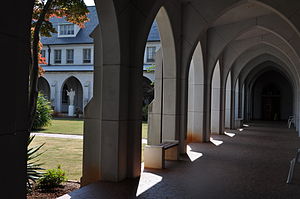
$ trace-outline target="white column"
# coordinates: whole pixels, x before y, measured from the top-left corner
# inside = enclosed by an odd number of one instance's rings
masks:
[[[219,62],[218,62],[215,67],[215,69],[213,75],[212,84],[211,103],[211,133],[214,134],[219,134],[220,132],[220,102],[221,94],[220,75],[220,69]]]
[[[58,100],[59,101],[57,97],[57,81],[53,81],[51,84],[50,91],[51,94],[50,99],[51,103],[54,107],[55,110],[53,110],[59,112]]]
[[[230,122],[231,106],[231,89],[232,91],[231,84],[231,72],[230,72],[227,78],[226,85],[226,98],[225,102],[226,100],[225,109],[225,128],[230,128]]]

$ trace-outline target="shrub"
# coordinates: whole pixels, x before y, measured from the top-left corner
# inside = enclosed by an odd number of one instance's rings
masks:
[[[44,190],[50,190],[57,187],[60,187],[62,183],[66,181],[67,179],[65,175],[65,171],[60,168],[62,167],[58,166],[58,168],[50,169],[46,170],[46,173],[39,179],[38,183],[38,187]]]
[[[43,164],[44,163],[39,163],[39,159],[37,159],[39,156],[43,154],[43,152],[39,152],[39,151],[45,143],[42,144],[38,146],[33,147],[29,147],[35,136],[30,136],[27,143],[27,190],[30,191],[31,191],[32,187],[32,183],[39,179],[43,174],[44,173],[41,171],[45,170],[41,167]]]
[[[39,93],[38,96],[37,101],[37,105],[35,119],[33,125],[33,129],[36,130],[40,129],[47,126],[51,124],[52,115],[53,111],[51,107],[51,103],[46,99],[42,93]]]

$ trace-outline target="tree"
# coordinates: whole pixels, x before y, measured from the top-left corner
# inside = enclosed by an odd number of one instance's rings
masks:
[[[38,87],[37,89],[39,75],[43,72],[39,64],[45,61],[41,56],[40,52],[42,45],[40,42],[40,36],[46,36],[50,37],[52,33],[57,33],[53,25],[49,19],[52,17],[64,17],[69,22],[79,25],[80,27],[84,27],[84,23],[88,21],[87,13],[89,12],[83,0],[35,0],[33,11],[32,27],[31,58],[32,60],[30,65],[29,74],[29,115],[28,130],[31,131],[31,130],[35,116],[37,99],[38,95]]]

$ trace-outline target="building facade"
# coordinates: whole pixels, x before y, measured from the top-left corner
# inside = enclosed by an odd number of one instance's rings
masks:
[[[68,112],[68,107],[69,103],[67,94],[67,90],[71,89],[75,90],[75,101],[74,99],[75,112],[83,113],[84,108],[93,96],[94,50],[93,40],[90,36],[99,23],[95,6],[88,7],[90,12],[88,16],[90,20],[86,23],[84,29],[74,24],[69,23],[62,18],[57,18],[53,17],[51,20],[55,29],[57,30],[57,33],[52,34],[52,37],[42,37],[41,40],[43,47],[41,53],[48,64],[42,65],[45,72],[44,76],[40,77],[38,87],[41,92],[50,100],[55,112],[62,113]],[[149,81],[154,82],[154,74],[153,70],[149,70],[154,64],[154,57],[156,52],[160,47],[160,39],[157,24],[154,22],[149,35],[144,54],[144,63],[143,76]]]

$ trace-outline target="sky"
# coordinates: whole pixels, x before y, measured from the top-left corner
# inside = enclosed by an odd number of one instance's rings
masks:
[[[85,2],[87,6],[95,5],[94,2],[94,0],[84,0],[84,2]]]

